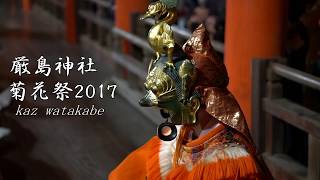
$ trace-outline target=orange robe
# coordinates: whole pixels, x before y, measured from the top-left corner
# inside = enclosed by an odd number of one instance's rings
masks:
[[[186,180],[209,180],[222,179],[226,180],[243,179],[262,179],[259,168],[256,163],[254,155],[253,155],[247,150],[246,143],[239,133],[228,128],[224,125],[221,125],[217,128],[215,128],[205,135],[182,146],[182,152],[178,166],[174,167],[172,162],[176,144],[175,140],[168,142],[161,141],[158,137],[154,137],[141,147],[132,153],[115,169],[109,174],[109,180],[127,180],[125,179],[138,180],[142,179],[159,180],[163,179],[170,180],[177,179]],[[230,132],[232,133],[232,137],[236,141],[229,141],[228,138]]]

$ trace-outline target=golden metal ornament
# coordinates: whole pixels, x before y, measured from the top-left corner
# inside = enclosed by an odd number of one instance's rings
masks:
[[[191,88],[196,78],[196,72],[195,67],[191,60],[186,59],[175,63],[176,68],[172,69],[168,68],[166,62],[166,57],[161,57],[157,62],[146,78],[145,87],[147,91],[146,95],[139,101],[139,105],[148,107],[155,106],[163,109],[170,114],[170,118],[173,124],[192,124],[196,123],[196,113],[200,107],[200,101],[199,97],[191,92]]]
[[[156,53],[156,58],[149,63],[148,74],[146,79],[145,86],[147,92],[143,98],[138,102],[143,106],[155,106],[160,108],[170,114],[170,119],[173,124],[192,124],[196,123],[196,113],[200,107],[200,99],[191,88],[196,80],[197,73],[193,61],[179,57],[177,57],[177,60],[173,61],[173,53],[175,45],[175,41],[173,36],[173,32],[170,25],[176,21],[177,15],[176,7],[177,3],[177,0],[161,0],[154,3],[150,4],[146,13],[140,18],[143,19],[154,17],[155,19],[155,25],[151,27],[148,36],[149,43]]]
[[[162,1],[158,1],[149,5],[147,12],[140,18],[142,20],[153,17],[155,18],[155,23],[149,31],[148,36],[148,40],[150,45],[154,50],[156,54],[156,58],[152,61],[150,62],[152,63],[150,67],[159,59],[162,54],[166,55],[168,58],[167,63],[170,67],[174,67],[173,64],[173,54],[175,43],[174,37],[173,36],[173,32],[170,25],[176,22],[177,16],[177,12],[175,8],[168,8],[166,4]]]

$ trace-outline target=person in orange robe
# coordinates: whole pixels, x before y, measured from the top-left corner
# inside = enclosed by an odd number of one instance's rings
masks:
[[[197,113],[197,124],[178,126],[178,134],[177,138],[171,141],[163,141],[156,137],[151,138],[147,143],[133,152],[112,171],[109,175],[109,180],[124,180],[128,179],[135,180],[158,180],[162,179],[169,180],[179,179],[184,180],[219,180],[272,179],[267,169],[257,160],[254,146],[243,113],[233,95],[226,89],[229,81],[227,72],[223,61],[219,59],[210,43],[209,37],[204,25],[200,25],[194,32],[192,36],[184,45],[183,49],[188,58],[194,61],[198,76],[194,88],[201,95],[201,106]]]

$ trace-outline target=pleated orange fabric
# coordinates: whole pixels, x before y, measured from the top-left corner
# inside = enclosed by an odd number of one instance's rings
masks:
[[[189,170],[184,164],[172,168],[167,174],[161,174],[160,161],[159,157],[161,142],[158,137],[154,137],[144,145],[130,154],[116,169],[112,171],[108,178],[111,180],[124,180],[128,179],[133,180],[159,180],[163,179],[170,180],[245,180],[243,179],[254,180],[263,179],[253,155],[249,153],[243,156],[236,158],[229,157],[221,158],[221,153],[216,156],[218,160],[214,157],[204,162],[197,163]],[[201,144],[204,142],[198,140],[191,144],[193,145]],[[208,133],[207,137],[201,139],[207,139],[215,134]],[[220,132],[220,131],[214,130]]]
[[[174,169],[167,175],[166,180],[174,180],[178,179],[185,180],[245,180],[243,179],[250,180],[254,180],[259,179],[260,175],[257,169],[254,158],[249,155],[249,156],[233,159],[219,160],[221,161],[206,164],[204,163],[199,164],[189,171],[183,166],[178,167]]]
[[[159,159],[157,159],[157,156],[153,156],[150,160],[149,158],[153,155],[157,155],[159,153],[160,141],[157,137],[153,137],[147,143],[131,153],[110,173],[108,179],[111,180],[145,180],[147,176],[151,177],[147,179],[160,179],[160,174]]]

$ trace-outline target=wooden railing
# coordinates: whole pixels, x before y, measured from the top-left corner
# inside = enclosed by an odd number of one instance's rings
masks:
[[[53,19],[60,21],[63,26],[64,17],[65,1],[66,0],[35,0],[34,3],[35,5],[40,7],[49,14],[53,17]]]
[[[254,60],[252,65],[253,97],[252,101],[253,123],[252,133],[253,137],[269,168],[276,179],[295,179],[320,180],[320,114],[301,105],[294,103],[283,97],[283,85],[281,79],[284,78],[320,91],[320,78],[311,75],[289,67],[279,63],[279,60]],[[303,131],[308,134],[308,161],[307,166],[302,165],[285,154],[284,147],[286,146],[284,138],[284,122]]]

